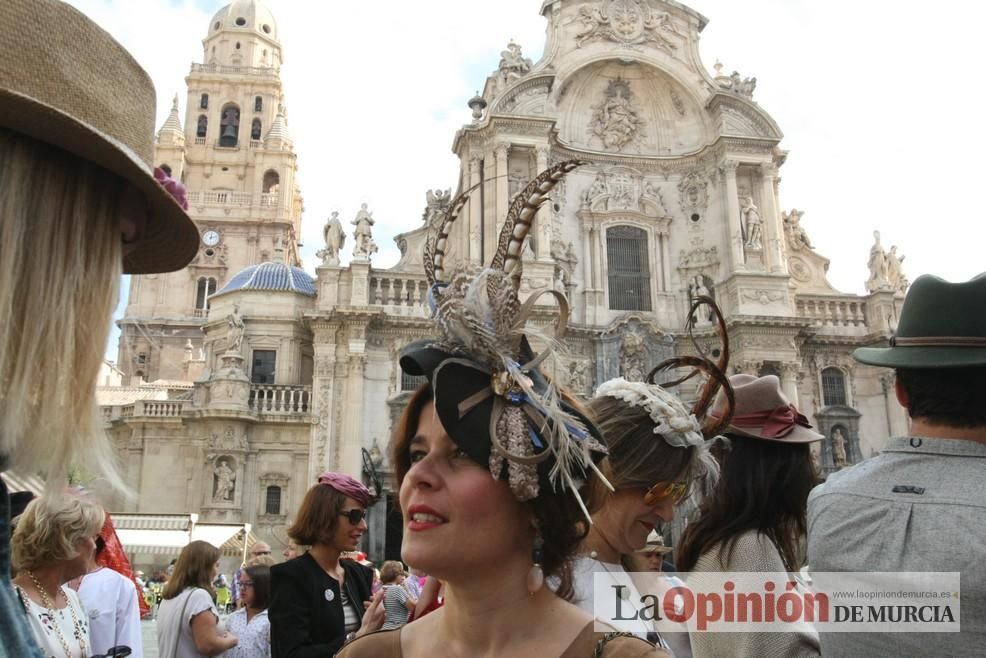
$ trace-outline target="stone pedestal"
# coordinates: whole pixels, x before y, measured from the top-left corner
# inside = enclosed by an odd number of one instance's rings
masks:
[[[370,304],[370,262],[367,260],[353,260],[350,265],[351,281],[351,306],[365,306]]]
[[[209,390],[209,406],[213,408],[240,411],[247,411],[249,407],[250,381],[243,368],[244,358],[240,353],[228,351],[220,356],[221,366],[214,372],[207,385]]]

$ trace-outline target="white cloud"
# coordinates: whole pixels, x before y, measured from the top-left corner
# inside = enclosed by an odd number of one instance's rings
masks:
[[[872,229],[881,229],[885,245],[898,244],[910,278],[927,271],[960,280],[983,270],[975,192],[979,187],[980,154],[986,150],[976,99],[982,39],[978,32],[986,13],[982,4],[948,0],[929,5],[912,2],[826,0],[695,0],[690,5],[711,20],[702,35],[701,52],[707,68],[719,57],[727,70],[759,78],[755,98],[780,124],[790,156],[782,169],[781,206],[805,209],[804,223],[820,253],[832,259],[830,281],[846,292],[862,292]],[[523,45],[527,55],[536,57],[543,48],[545,21],[537,14],[542,0],[432,0],[416,3],[395,0],[349,3],[270,0],[284,44],[285,64],[282,69],[306,208],[303,231],[306,261],[312,265],[323,221],[334,209],[347,219],[366,201],[378,220],[379,267],[396,260],[390,235],[418,226],[427,188],[455,187],[459,164],[449,150],[456,129],[470,118],[465,103],[498,63],[499,52],[511,37]],[[150,72],[158,88],[159,123],[165,118],[175,91],[185,103],[184,77],[193,61],[199,61],[209,18],[224,3],[153,0],[72,0],[124,44]]]

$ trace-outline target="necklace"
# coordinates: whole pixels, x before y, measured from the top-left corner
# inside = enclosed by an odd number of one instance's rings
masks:
[[[56,609],[46,590],[41,584],[32,571],[24,571],[28,576],[39,593],[43,604],[51,616],[54,628],[58,638],[65,652],[67,658],[72,658],[73,654],[67,640],[62,632],[60,625],[56,618]],[[77,616],[71,601],[66,595],[67,607],[72,618],[75,634],[80,646],[81,655],[86,656],[86,645],[84,639],[84,630]]]

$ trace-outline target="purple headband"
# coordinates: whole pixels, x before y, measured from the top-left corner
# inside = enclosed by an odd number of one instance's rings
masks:
[[[354,499],[364,507],[369,507],[371,503],[371,494],[365,485],[351,477],[345,474],[333,472],[324,472],[318,476],[317,481],[320,484],[328,485],[343,494]]]

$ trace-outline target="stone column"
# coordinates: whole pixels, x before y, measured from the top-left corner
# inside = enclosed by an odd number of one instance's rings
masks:
[[[730,271],[733,272],[745,269],[745,263],[741,222],[736,175],[739,162],[732,160],[726,160],[720,165],[726,181],[724,202],[726,206],[727,216],[727,237]]]
[[[762,180],[761,194],[762,210],[766,240],[764,252],[769,272],[774,273],[783,273],[787,271],[786,264],[784,260],[781,243],[783,239],[783,231],[780,224],[780,217],[776,199],[774,182],[777,175],[777,167],[772,163],[764,163],[760,165]]]
[[[583,255],[582,259],[583,277],[583,296],[584,302],[583,306],[584,310],[583,322],[587,324],[591,322],[594,317],[594,309],[592,306],[594,282],[595,274],[592,259],[592,236],[593,230],[589,220],[582,219],[582,241]]]
[[[659,229],[658,238],[660,245],[660,255],[661,261],[660,268],[662,280],[661,283],[661,292],[670,292],[671,288],[671,268],[670,245],[670,219],[663,219],[659,221]]]
[[[469,260],[474,263],[480,263],[484,257],[482,253],[482,188],[482,171],[481,167],[483,159],[481,153],[470,153],[469,158],[469,179],[468,184],[471,189],[468,204],[468,230],[465,237],[468,241],[468,248]]]
[[[314,482],[317,474],[329,469],[329,456],[332,452],[332,444],[336,440],[337,420],[334,413],[335,402],[338,395],[335,378],[338,323],[318,319],[312,321],[311,325],[314,336],[314,370],[312,399],[310,403],[312,416],[312,425],[309,450],[307,482]]]
[[[550,223],[551,213],[550,206],[552,202],[549,198],[536,215],[534,226],[534,234],[536,238],[536,256],[538,260],[545,260],[550,259],[551,238],[550,233]],[[549,146],[539,146],[535,148],[536,158],[536,175],[548,168]]]
[[[801,369],[801,364],[796,362],[787,362],[782,364],[780,368],[781,372],[780,380],[782,390],[792,404],[799,407],[799,398],[797,384],[798,374]]]
[[[500,228],[505,218],[509,202],[508,160],[509,144],[498,144],[494,151],[496,166],[496,180],[495,187],[496,191],[495,216],[487,225],[487,244],[485,257],[490,258],[496,249]]]

